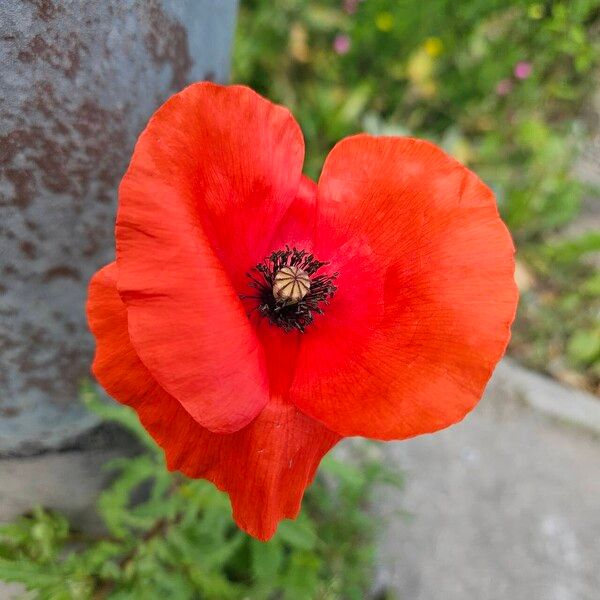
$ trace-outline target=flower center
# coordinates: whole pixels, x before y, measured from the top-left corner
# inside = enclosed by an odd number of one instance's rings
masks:
[[[304,250],[286,247],[285,249],[273,252],[247,274],[250,280],[249,285],[256,291],[255,295],[242,297],[257,300],[257,304],[253,309],[258,309],[259,314],[269,319],[270,323],[279,326],[287,332],[295,330],[302,332],[314,321],[314,313],[323,314],[322,306],[327,304],[337,289],[333,283],[339,274],[327,275],[318,275],[317,271],[329,263],[320,261]]]
[[[310,279],[307,273],[298,267],[290,266],[285,266],[275,274],[273,286],[273,295],[275,299],[284,301],[289,304],[295,304],[301,301],[307,294],[310,290]]]

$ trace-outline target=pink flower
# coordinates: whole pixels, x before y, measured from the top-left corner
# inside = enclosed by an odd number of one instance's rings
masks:
[[[509,79],[502,79],[497,83],[496,88],[496,93],[500,96],[506,96],[512,91],[513,87],[513,82]]]
[[[334,40],[333,47],[335,52],[340,55],[346,55],[350,49],[351,45],[351,41],[349,36],[345,34],[337,34]]]
[[[522,80],[527,79],[531,75],[533,68],[531,63],[526,61],[520,61],[515,65],[514,70],[514,74],[516,78]]]
[[[359,0],[344,0],[343,6],[346,13],[350,15],[354,14],[357,11]]]

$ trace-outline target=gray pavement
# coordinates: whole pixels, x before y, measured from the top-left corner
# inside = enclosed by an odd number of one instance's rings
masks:
[[[406,471],[406,488],[400,493],[382,489],[375,512],[387,520],[379,544],[379,565],[376,587],[388,586],[402,600],[600,600],[600,439],[594,425],[600,408],[598,401],[574,391],[569,405],[569,389],[508,362],[502,364],[479,407],[460,424],[437,434],[386,445],[384,453],[388,462]],[[570,414],[581,415],[581,407],[589,409],[590,427],[573,423]],[[565,403],[565,413],[562,417],[555,407],[558,397]],[[538,403],[541,390],[546,400],[546,407]],[[409,511],[410,517],[393,516],[400,511]]]

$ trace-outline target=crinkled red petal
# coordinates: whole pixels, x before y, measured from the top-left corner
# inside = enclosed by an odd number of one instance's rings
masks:
[[[263,350],[237,295],[247,270],[264,257],[273,234],[294,200],[300,183],[304,149],[301,131],[288,110],[270,103],[246,87],[199,83],[189,87],[172,97],[156,112],[139,139],[128,170],[120,186],[116,233],[119,292],[127,307],[129,334],[140,358],[164,390],[174,396],[197,422],[215,433],[230,433],[246,426],[265,406],[269,397],[268,373]]]
[[[492,192],[470,171],[431,143],[407,138],[379,138],[361,134],[341,141],[328,156],[319,183],[315,253],[326,260],[351,240],[358,240],[371,252],[369,260],[383,278],[382,313],[375,298],[364,298],[360,278],[371,287],[377,283],[367,264],[351,260],[343,268],[361,274],[346,284],[340,276],[338,296],[350,303],[353,291],[357,296],[353,306],[349,304],[343,319],[333,321],[329,309],[322,325],[303,337],[290,397],[302,411],[344,436],[360,435],[380,439],[401,439],[444,428],[462,419],[477,403],[497,361],[505,351],[517,302],[517,290],[514,281],[514,250],[511,238],[498,213]]]
[[[233,434],[215,434],[200,426],[177,401],[160,386],[140,360],[129,339],[126,309],[116,289],[116,265],[112,263],[98,272],[91,281],[88,304],[88,316],[90,327],[96,338],[97,348],[92,371],[105,389],[120,402],[134,408],[144,426],[163,449],[170,469],[179,470],[191,477],[208,479],[230,495],[234,518],[240,527],[253,536],[263,540],[269,539],[274,533],[280,520],[297,516],[305,488],[311,483],[320,460],[339,439],[338,435],[298,411],[292,404],[274,398],[250,425]]]

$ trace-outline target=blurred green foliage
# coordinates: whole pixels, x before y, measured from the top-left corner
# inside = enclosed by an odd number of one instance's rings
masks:
[[[363,599],[370,585],[373,560],[374,522],[365,511],[377,485],[400,485],[400,478],[382,466],[378,456],[372,456],[372,446],[357,447],[354,460],[341,462],[330,456],[324,459],[316,481],[307,493],[301,515],[294,521],[283,521],[271,542],[262,543],[246,535],[233,524],[228,497],[206,481],[189,479],[166,470],[162,452],[147,435],[130,409],[99,401],[90,387],[82,393],[87,405],[105,419],[117,422],[132,432],[141,442],[145,451],[134,457],[114,460],[107,466],[115,476],[112,485],[102,493],[97,507],[107,533],[96,537],[72,530],[64,516],[40,508],[10,524],[0,527],[0,580],[23,583],[34,594],[26,597],[42,600],[82,600],[106,598],[115,600],[192,599],[222,600],[233,599]]]
[[[522,0],[428,0],[243,0],[234,55],[234,80],[245,83],[268,97],[289,107],[300,122],[307,142],[306,173],[317,178],[327,152],[340,138],[362,130],[376,134],[413,135],[433,140],[472,168],[494,189],[502,215],[510,227],[531,284],[524,292],[511,350],[531,365],[559,375],[573,371],[581,385],[594,389],[600,384],[600,354],[598,350],[599,298],[581,290],[593,287],[597,272],[586,265],[584,254],[598,251],[598,242],[589,239],[570,248],[555,242],[562,228],[577,216],[586,187],[572,175],[573,164],[586,130],[586,116],[600,63],[600,0],[579,0],[534,2]]]

